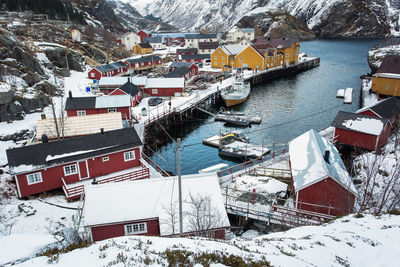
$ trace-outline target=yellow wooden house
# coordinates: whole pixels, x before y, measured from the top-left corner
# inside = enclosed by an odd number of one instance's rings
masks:
[[[154,52],[152,46],[148,43],[139,43],[133,47],[133,53],[140,54],[146,54]]]
[[[264,39],[259,39],[255,42],[254,46],[257,50],[261,50],[266,51],[262,54],[266,57],[268,57],[267,53],[271,52],[267,49],[276,49],[275,60],[275,66],[280,66],[285,65],[287,66],[298,62],[300,47],[299,42],[294,40],[274,39],[270,40]]]
[[[238,67],[248,67],[254,70],[256,69],[259,70],[265,70],[265,58],[257,49],[250,45],[238,54],[235,58],[235,66]]]
[[[376,93],[383,95],[400,96],[400,56],[392,55],[387,55],[383,60],[380,66],[377,71],[377,73],[373,75],[372,82],[371,90]]]
[[[224,70],[226,70],[226,66],[236,67],[235,62],[235,56],[243,49],[238,45],[232,44],[234,45],[222,45],[220,46],[216,49],[214,51],[211,55],[211,64],[212,68],[220,68]]]

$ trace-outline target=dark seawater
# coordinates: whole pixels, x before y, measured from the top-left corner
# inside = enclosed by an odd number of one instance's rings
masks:
[[[367,52],[380,40],[315,40],[313,41],[301,42],[301,51],[312,57],[321,57],[320,66],[294,76],[272,81],[253,87],[249,99],[244,103],[234,108],[234,110],[243,111],[248,115],[254,115],[261,116],[263,120],[261,124],[242,130],[250,139],[251,143],[260,144],[267,146],[273,143],[286,143],[310,129],[320,130],[328,127],[339,110],[348,111],[356,111],[360,105],[360,93],[361,81],[359,77],[363,74],[370,72],[367,62]],[[198,173],[198,170],[223,162],[231,166],[238,163],[221,159],[218,155],[218,150],[201,144],[202,139],[228,129],[220,122],[214,122],[212,118],[194,118],[200,122],[190,125],[178,133],[170,132],[174,138],[178,135],[182,137],[181,166],[183,174]],[[151,158],[165,170],[177,173],[176,162],[175,143],[170,143],[159,148],[157,154],[153,154]],[[343,104],[343,100],[336,97],[337,89],[353,87],[353,104]]]

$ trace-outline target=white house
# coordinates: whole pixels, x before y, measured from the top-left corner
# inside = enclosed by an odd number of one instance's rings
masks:
[[[217,34],[190,34],[186,35],[185,36],[185,48],[199,48],[199,42],[218,42],[218,38]]]
[[[239,28],[235,27],[228,31],[228,32],[226,40],[227,42],[236,43],[244,39],[250,41],[255,39],[255,32],[254,28]]]
[[[72,31],[71,29],[72,42],[76,42],[80,43],[81,41],[81,34],[79,30],[77,29],[73,29]]]
[[[149,43],[152,47],[154,50],[158,50],[165,49],[166,48],[164,44],[163,43],[163,38],[161,37],[144,37],[143,39],[143,43]]]
[[[142,42],[140,36],[136,35],[137,34],[130,32],[128,32],[124,34],[117,37],[117,42],[121,43],[121,44],[125,45],[125,49],[128,51],[131,51],[133,47]]]

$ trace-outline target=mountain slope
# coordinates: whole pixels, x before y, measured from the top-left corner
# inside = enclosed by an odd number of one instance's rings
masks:
[[[243,17],[253,10],[259,8],[279,8],[300,19],[307,24],[310,29],[316,32],[317,36],[324,37],[383,37],[391,35],[400,35],[400,0],[394,0],[300,0],[246,0],[242,1],[232,0],[207,0],[199,2],[194,0],[118,0],[135,6],[142,15],[152,15],[160,18],[165,22],[182,29],[197,30],[204,28],[212,30],[227,30]]]

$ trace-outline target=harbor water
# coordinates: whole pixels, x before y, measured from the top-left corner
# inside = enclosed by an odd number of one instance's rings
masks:
[[[292,139],[311,129],[320,130],[328,127],[339,110],[348,111],[356,111],[360,106],[360,91],[361,83],[360,76],[370,71],[367,61],[367,52],[381,40],[323,40],[301,42],[301,51],[312,57],[321,57],[320,66],[293,76],[266,82],[266,83],[253,86],[248,100],[244,103],[233,108],[233,110],[242,111],[249,115],[259,116],[263,119],[261,125],[254,125],[250,128],[240,130],[250,138],[251,143],[262,145],[270,149],[280,149]],[[219,163],[227,163],[230,167],[238,163],[236,162],[219,158],[217,149],[203,145],[202,140],[220,132],[235,129],[230,127],[225,127],[223,122],[215,122],[211,116],[193,117],[193,123],[184,124],[181,128],[175,129],[169,133],[173,138],[181,137],[181,164],[182,174],[198,173],[199,170]],[[177,164],[176,145],[172,141],[160,147],[150,158],[165,170],[177,173]],[[354,87],[352,104],[343,104],[343,99],[336,97],[337,90],[346,87]]]

